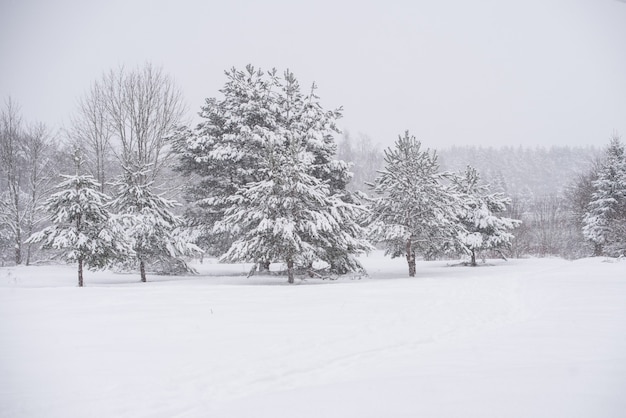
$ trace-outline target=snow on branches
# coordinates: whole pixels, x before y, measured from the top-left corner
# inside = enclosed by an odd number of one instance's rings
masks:
[[[510,200],[500,193],[489,194],[489,186],[479,184],[480,176],[476,169],[469,165],[462,175],[453,177],[453,184],[463,201],[463,207],[459,216],[459,221],[464,228],[459,231],[458,242],[460,249],[469,253],[471,266],[476,266],[476,256],[479,251],[501,248],[509,245],[514,236],[510,231],[520,225],[521,221],[499,216],[501,213],[505,212]]]
[[[290,273],[297,264],[309,265],[316,260],[326,261],[333,270],[343,272],[360,268],[353,255],[371,248],[361,237],[362,229],[356,220],[364,209],[345,188],[351,177],[346,163],[335,160],[336,146],[333,136],[339,132],[335,122],[341,115],[341,109],[326,111],[321,105],[313,87],[308,95],[303,94],[293,73],[286,71],[281,78],[275,69],[267,73],[249,66],[243,71],[232,69],[226,73],[227,81],[222,91],[223,99],[208,99],[200,114],[204,120],[196,130],[182,130],[175,146],[181,158],[180,171],[198,176],[200,180],[188,189],[188,197],[192,205],[187,214],[194,224],[206,231],[205,241],[209,251],[226,259],[252,261],[265,265],[277,261],[285,262]]]
[[[606,151],[605,156],[598,173],[598,178],[592,183],[593,189],[592,199],[589,204],[583,220],[583,235],[595,245],[595,255],[604,255],[615,256],[626,255],[626,153],[623,145],[618,137],[613,137]]]
[[[488,194],[488,187],[479,185],[478,171],[469,167],[463,176],[455,176],[449,173],[440,173],[436,152],[421,149],[421,143],[407,132],[395,142],[395,147],[385,150],[385,167],[370,186],[375,195],[370,201],[370,216],[369,237],[375,242],[383,244],[391,257],[406,256],[410,277],[414,276],[416,255],[420,253],[428,257],[458,249],[471,255],[472,265],[475,265],[476,253],[481,250],[497,248],[508,244],[513,236],[509,231],[518,225],[519,221],[501,217],[497,215],[505,211],[508,199],[499,194]]]
[[[50,220],[52,225],[29,237],[28,242],[42,242],[44,248],[62,250],[62,256],[66,261],[78,263],[78,285],[83,287],[83,264],[91,268],[103,268],[115,260],[125,257],[133,251],[124,238],[117,222],[107,209],[108,197],[97,190],[101,186],[90,176],[74,175],[76,176],[62,176],[66,179],[57,186],[59,190],[48,199],[45,205],[46,210],[51,214]]]
[[[399,136],[394,148],[389,148],[384,151],[385,168],[370,186],[376,197],[371,199],[369,237],[374,241],[385,245],[387,253],[393,257],[405,256],[409,267],[409,276],[415,276],[415,262],[417,253],[431,255],[454,248],[456,238],[459,232],[459,226],[456,221],[462,204],[461,198],[455,190],[444,183],[446,173],[439,173],[436,153],[429,150],[422,151],[420,142],[406,130],[404,136]]]
[[[178,206],[177,202],[165,198],[152,192],[152,182],[145,182],[146,170],[142,169],[133,170],[126,168],[123,176],[119,178],[115,185],[117,189],[117,196],[110,205],[118,211],[118,219],[123,227],[125,238],[129,243],[139,263],[141,281],[146,282],[145,262],[151,258],[168,257],[175,259],[185,255],[202,252],[196,245],[188,241],[182,231],[183,223],[182,219],[171,212],[172,208]]]

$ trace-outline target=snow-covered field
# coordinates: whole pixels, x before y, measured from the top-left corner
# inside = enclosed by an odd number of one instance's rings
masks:
[[[420,262],[417,278],[407,279],[405,261],[385,259],[377,253],[363,259],[371,277],[359,280],[347,278],[331,282],[312,279],[289,286],[281,276],[244,278],[249,265],[198,264],[201,275],[186,277],[148,277],[152,282],[141,284],[137,275],[86,272],[86,288],[77,288],[74,266],[0,267],[0,417],[552,417],[626,417],[626,261],[587,259],[572,262],[557,259],[495,260],[479,268],[453,267],[444,262]]]

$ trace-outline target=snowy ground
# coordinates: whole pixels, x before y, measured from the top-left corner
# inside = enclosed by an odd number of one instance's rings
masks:
[[[0,268],[0,417],[529,417],[626,417],[626,261],[541,259],[497,261],[480,268],[451,267],[445,262],[421,262],[416,279],[407,279],[404,260],[388,260],[377,254],[363,259],[372,277],[332,281],[310,280],[287,286],[284,277],[245,277],[248,265],[202,264],[201,275],[190,277],[148,277],[154,282],[139,284],[137,275],[86,272],[86,288],[76,288],[75,268],[62,266]]]

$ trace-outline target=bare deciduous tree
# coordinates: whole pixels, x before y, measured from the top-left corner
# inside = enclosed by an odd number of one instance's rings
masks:
[[[124,168],[144,171],[148,169],[145,182],[154,180],[171,159],[172,154],[169,139],[180,122],[185,112],[185,108],[181,93],[172,79],[159,68],[147,64],[143,67],[133,71],[127,71],[123,68],[105,74],[101,82],[102,93],[104,98],[108,123],[118,147],[114,148],[116,156]]]
[[[0,221],[10,232],[14,247],[14,258],[15,264],[21,264],[22,260],[23,230],[22,230],[24,198],[20,185],[23,173],[22,155],[20,147],[20,143],[23,132],[19,106],[9,97],[0,113],[0,168],[6,188],[0,201]]]
[[[113,134],[113,130],[107,114],[107,106],[104,88],[102,81],[95,81],[89,91],[80,99],[77,112],[72,119],[72,125],[69,131],[69,135],[76,148],[82,149],[82,155],[88,156],[87,168],[100,185],[100,192],[104,192],[107,180],[111,175],[109,162],[111,155],[111,138]]]
[[[24,226],[27,237],[33,234],[37,226],[42,220],[41,216],[43,207],[43,202],[51,190],[51,184],[54,179],[52,174],[55,170],[51,161],[51,157],[53,149],[51,140],[51,136],[46,126],[42,122],[31,126],[23,136],[21,146],[26,165],[27,176],[26,181],[24,186],[27,199],[25,207]],[[31,249],[32,245],[28,242],[26,250],[26,265],[30,265],[31,255]]]
[[[15,264],[30,263],[31,257],[31,245],[27,244],[25,258],[24,254],[24,239],[33,233],[41,219],[40,215],[43,201],[49,190],[49,184],[54,179],[51,155],[55,149],[52,145],[52,137],[44,124],[33,124],[24,129],[19,108],[9,97],[0,113],[0,172],[2,176],[2,185],[0,189],[0,228],[8,232],[8,238],[12,243]]]

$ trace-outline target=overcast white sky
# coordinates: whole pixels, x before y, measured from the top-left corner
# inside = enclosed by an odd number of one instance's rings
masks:
[[[305,87],[315,80],[325,107],[345,107],[341,126],[354,134],[363,133],[386,146],[407,128],[430,148],[457,145],[604,145],[615,130],[626,139],[626,2],[615,0],[539,0],[359,1],[319,0],[311,2],[285,1],[117,0],[97,1],[75,0],[0,0],[0,96],[4,101],[9,95],[21,105],[24,119],[42,121],[55,129],[68,121],[77,99],[102,72],[123,64],[132,67],[148,61],[161,66],[176,79],[188,103],[190,118],[198,112],[205,98],[217,96],[225,81],[223,70],[251,63],[260,68],[291,69]]]

